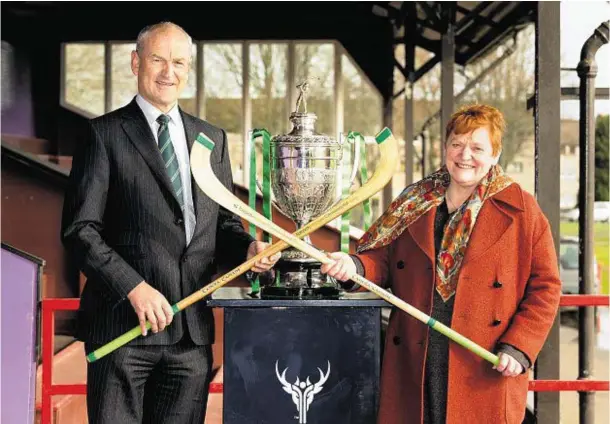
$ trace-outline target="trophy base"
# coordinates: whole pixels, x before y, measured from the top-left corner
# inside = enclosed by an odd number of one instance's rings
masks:
[[[321,263],[312,259],[300,260],[287,260],[281,259],[275,266],[276,274],[276,284],[268,286],[261,287],[261,299],[299,299],[303,300],[308,299],[318,300],[325,299],[339,299],[341,292],[335,280],[320,272]]]
[[[319,300],[340,299],[340,292],[337,288],[331,287],[305,288],[294,288],[273,286],[271,287],[266,287],[261,289],[261,299],[274,300],[282,299],[305,300]]]

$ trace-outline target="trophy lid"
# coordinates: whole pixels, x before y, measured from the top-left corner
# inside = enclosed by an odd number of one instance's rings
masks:
[[[289,134],[277,136],[273,141],[287,143],[312,143],[337,144],[333,138],[324,134],[320,134],[315,131],[315,123],[318,117],[315,113],[307,111],[307,92],[310,88],[309,81],[311,77],[296,86],[299,90],[299,94],[296,105],[295,111],[291,113],[289,119],[293,126]],[[303,111],[298,110],[303,106]]]

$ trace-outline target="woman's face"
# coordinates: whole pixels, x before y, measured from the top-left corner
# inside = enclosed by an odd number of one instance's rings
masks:
[[[451,133],[447,142],[446,149],[445,162],[453,182],[464,187],[474,187],[484,178],[492,166],[498,162],[499,154],[493,157],[492,146],[488,129],[484,126],[469,133],[459,134]]]

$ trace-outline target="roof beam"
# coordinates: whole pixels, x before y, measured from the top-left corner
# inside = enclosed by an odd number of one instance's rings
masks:
[[[499,25],[496,29],[492,29],[483,37],[464,53],[456,55],[456,62],[464,64],[471,61],[475,60],[483,55],[488,51],[488,47],[495,44],[495,40],[499,39],[512,29],[519,22],[519,18],[522,18],[523,12],[528,2],[524,2],[517,5],[509,14],[504,17]]]
[[[501,1],[493,3],[492,1],[490,4],[485,4],[486,7],[482,7],[483,3],[473,9],[473,12],[480,8],[482,8],[477,13],[486,9],[491,6],[486,17],[487,20],[491,20],[502,11],[507,7],[511,6],[511,2],[504,2]],[[475,25],[467,25],[470,21],[460,24],[465,19],[462,19],[458,27],[457,32],[462,36],[468,39],[472,39],[479,28]],[[490,30],[496,29],[501,25],[499,24]]]
[[[496,27],[497,25],[493,20],[486,17],[480,15],[484,10],[492,4],[492,2],[486,1],[478,4],[475,8],[471,9],[467,9],[462,6],[457,5],[457,10],[465,15],[464,17],[457,22],[458,27],[455,34],[460,34],[464,30],[475,20],[480,22],[491,27]]]
[[[420,1],[416,3],[424,13],[426,17],[424,21],[427,25],[430,28],[438,31],[440,28],[440,11],[438,7],[438,2],[434,2],[434,6],[430,6],[427,1]],[[420,24],[424,23],[420,21]]]
[[[436,65],[440,60],[440,54],[434,56],[421,66],[414,72],[414,76],[413,83],[415,83]],[[405,89],[403,88],[393,95],[393,98],[397,98],[399,96],[404,93]]]

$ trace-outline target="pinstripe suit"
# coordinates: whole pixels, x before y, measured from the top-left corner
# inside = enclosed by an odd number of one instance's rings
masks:
[[[141,109],[134,100],[127,106],[90,121],[89,132],[75,151],[69,186],[66,192],[62,225],[62,239],[67,249],[87,278],[79,313],[77,337],[86,342],[86,349],[92,349],[111,340],[138,325],[138,319],[127,297],[128,293],[143,280],[159,291],[173,304],[209,282],[219,262],[231,267],[245,260],[248,246],[254,239],[244,231],[240,219],[211,200],[192,182],[196,224],[191,242],[186,246],[184,218],[172,188],[154,137]],[[159,422],[191,422],[192,418],[171,420],[172,406],[163,404],[164,399],[152,398],[142,390],[158,380],[182,387],[191,384],[173,377],[148,377],[154,367],[156,373],[164,364],[185,374],[195,374],[203,368],[204,396],[207,400],[207,384],[212,360],[209,346],[214,340],[212,311],[202,302],[198,302],[177,315],[170,326],[161,332],[138,338],[128,345],[89,365],[89,406],[90,422],[123,422],[154,421],[137,411],[142,398],[151,402],[144,410],[153,408],[169,415]],[[217,144],[212,154],[212,168],[225,186],[232,190],[232,177],[225,131],[181,111],[189,152],[198,133],[203,132]],[[125,411],[119,411],[121,400],[126,398]],[[114,372],[119,375],[118,382],[107,376]],[[167,394],[165,402],[178,402]],[[185,367],[196,367],[185,373]],[[142,387],[134,389],[134,381]],[[201,398],[198,391],[192,398]],[[191,395],[181,392],[180,397]],[[93,398],[106,397],[105,401]]]

